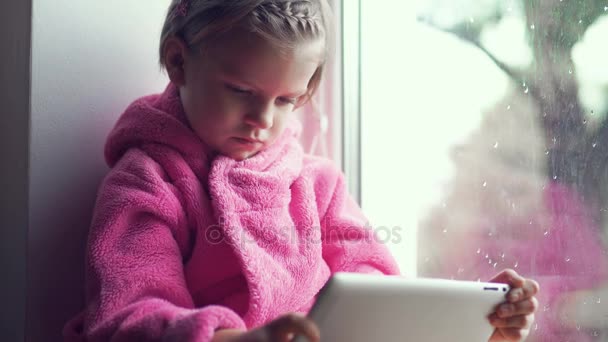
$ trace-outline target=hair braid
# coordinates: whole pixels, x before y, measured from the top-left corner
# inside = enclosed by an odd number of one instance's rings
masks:
[[[321,31],[320,27],[322,23],[321,19],[318,13],[311,12],[312,5],[309,0],[286,0],[288,1],[270,2],[264,3],[257,7],[252,13],[253,17],[260,22],[277,26],[281,23],[286,24],[292,31],[292,33],[297,33],[299,29],[304,30],[305,34],[317,35]]]

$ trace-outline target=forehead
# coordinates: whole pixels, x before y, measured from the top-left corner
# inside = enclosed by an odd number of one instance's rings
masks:
[[[298,83],[303,83],[305,87],[313,73],[322,62],[325,50],[324,41],[320,39],[300,43],[289,49],[280,49],[255,34],[241,31],[236,31],[224,35],[207,46],[207,53],[202,56],[202,61],[210,71],[218,72],[227,76],[242,78],[243,82],[260,83],[267,87]]]

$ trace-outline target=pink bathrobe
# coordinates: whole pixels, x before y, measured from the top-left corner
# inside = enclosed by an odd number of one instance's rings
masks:
[[[263,324],[286,312],[307,312],[320,289],[334,272],[343,271],[398,274],[398,267],[386,248],[375,240],[373,234],[356,203],[348,196],[343,175],[330,161],[304,154],[296,139],[301,129],[294,119],[272,146],[249,159],[239,162],[223,156],[212,157],[207,148],[188,126],[176,87],[170,83],[162,94],[143,97],[129,106],[109,136],[105,149],[106,160],[112,168],[100,188],[88,241],[86,269],[86,310],[66,324],[64,331],[65,341],[209,341],[218,328],[252,328]]]

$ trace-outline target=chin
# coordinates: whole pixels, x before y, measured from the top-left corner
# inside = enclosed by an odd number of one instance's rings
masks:
[[[259,152],[255,151],[257,152],[250,152],[241,151],[237,152],[232,152],[225,155],[237,161],[242,161],[254,156],[255,155]]]

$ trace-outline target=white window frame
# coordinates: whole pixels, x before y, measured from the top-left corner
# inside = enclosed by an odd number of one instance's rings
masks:
[[[342,106],[343,110],[342,117],[342,164],[350,194],[361,206],[361,101],[361,89],[360,85],[361,69],[360,59],[361,55],[361,5],[360,0],[344,0],[342,4],[341,10],[342,18],[341,32],[342,40],[342,81],[343,87]]]

